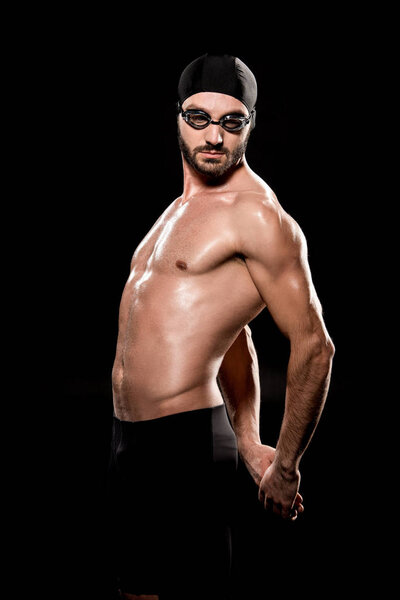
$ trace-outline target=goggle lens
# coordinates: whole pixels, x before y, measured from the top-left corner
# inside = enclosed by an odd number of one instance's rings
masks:
[[[251,116],[247,117],[242,117],[231,115],[224,116],[221,120],[216,122],[211,119],[210,115],[202,111],[190,110],[186,111],[181,111],[183,119],[192,127],[196,129],[204,129],[211,123],[220,125],[226,130],[232,132],[239,131],[249,123]]]
[[[189,125],[190,125],[195,128],[201,129],[206,127],[210,124],[211,118],[207,115],[203,113],[188,113],[186,119]]]
[[[248,120],[245,118],[241,119],[236,117],[235,117],[228,116],[224,117],[222,126],[226,129],[231,131],[235,131],[241,129],[247,124]]]

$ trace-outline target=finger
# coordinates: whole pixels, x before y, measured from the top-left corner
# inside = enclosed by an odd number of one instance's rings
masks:
[[[299,514],[300,513],[304,512],[303,498],[299,492],[296,496],[294,504],[294,509],[295,507]]]
[[[282,509],[282,515],[281,515],[283,519],[293,521],[297,518],[298,514],[297,508],[294,506],[284,509]]]
[[[294,504],[297,505],[299,505],[303,503],[303,496],[302,498],[301,494],[297,493]]]
[[[294,508],[290,511],[289,518],[291,521],[295,521],[297,519],[298,515],[298,511]]]

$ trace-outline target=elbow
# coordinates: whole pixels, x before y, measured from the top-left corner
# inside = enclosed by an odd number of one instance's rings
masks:
[[[329,336],[325,336],[319,339],[315,346],[313,353],[315,360],[324,365],[331,366],[335,352],[335,348],[333,342]]]
[[[328,335],[314,335],[308,344],[309,348],[309,357],[314,363],[326,368],[330,369],[335,352],[335,347],[332,340]]]
[[[335,353],[335,347],[332,340],[328,336],[328,343],[327,341],[328,347],[328,349],[331,362],[333,358]]]

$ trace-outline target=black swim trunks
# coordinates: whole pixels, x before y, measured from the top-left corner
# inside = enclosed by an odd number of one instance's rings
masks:
[[[215,407],[189,411],[149,420],[134,422],[121,421],[114,417],[109,472],[110,530],[110,548],[119,589],[132,594],[158,594],[160,599],[211,600],[228,598],[229,579],[231,564],[231,522],[234,503],[238,458],[236,438],[229,421],[224,404]]]

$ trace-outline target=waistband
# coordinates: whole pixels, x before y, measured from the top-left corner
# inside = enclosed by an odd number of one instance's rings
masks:
[[[153,419],[134,421],[123,421],[113,415],[113,447],[115,452],[128,447],[155,450],[155,446],[171,453],[175,447],[182,453],[182,448],[190,449],[196,448],[201,453],[206,447],[213,452],[214,460],[230,459],[236,456],[237,448],[236,438],[227,413],[225,402],[220,405],[175,413]]]
[[[190,421],[208,421],[211,416],[226,416],[226,407],[224,403],[216,406],[196,409],[174,413],[151,419],[133,421],[119,420],[114,413],[113,418],[114,423],[125,429],[138,430],[148,430],[160,427],[178,425],[183,422]]]

